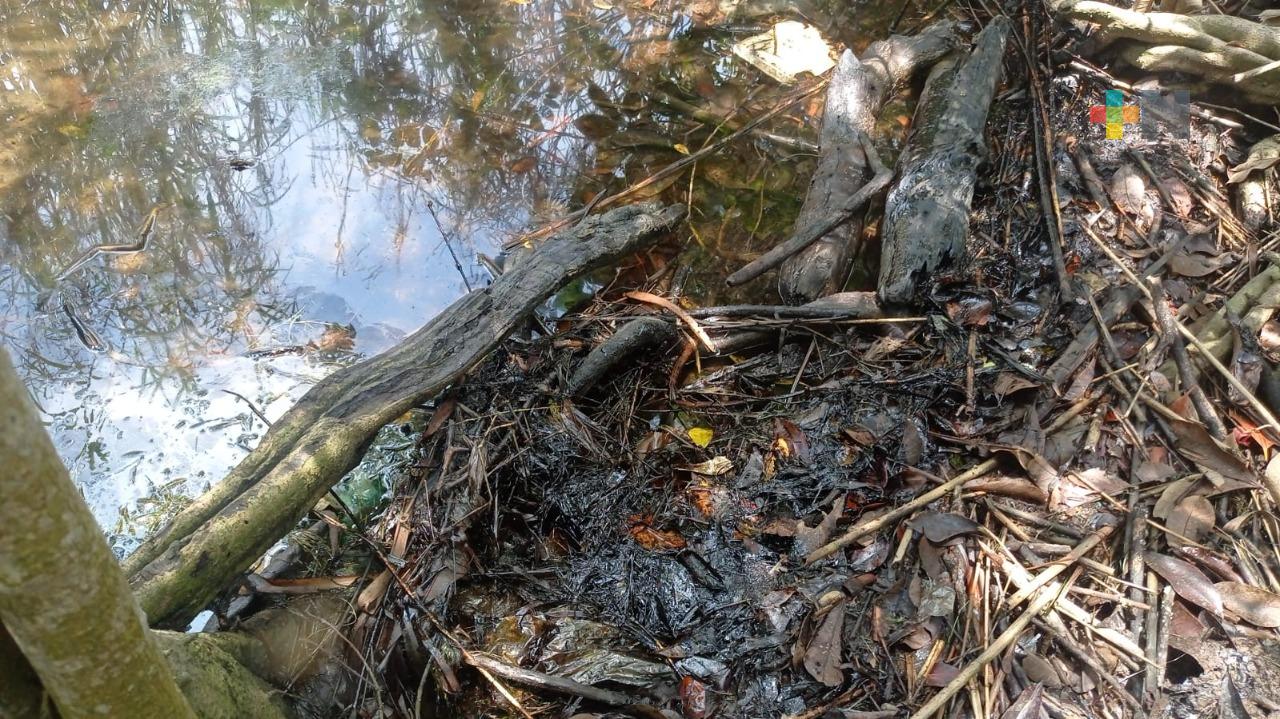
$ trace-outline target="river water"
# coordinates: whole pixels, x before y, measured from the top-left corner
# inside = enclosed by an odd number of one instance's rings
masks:
[[[727,52],[731,42],[760,26],[716,16],[716,3],[493,0],[486,2],[148,1],[0,0],[0,338],[32,390],[55,443],[97,518],[122,552],[183,501],[215,482],[256,443],[271,421],[334,367],[386,348],[488,277],[478,253],[496,255],[503,240],[649,173],[705,142],[707,126],[654,102],[660,93],[717,114],[763,109],[783,90]],[[692,290],[708,301],[729,299],[715,278],[788,227],[803,193],[812,153],[749,143],[658,190],[691,206]],[[769,129],[812,144],[820,105],[808,104],[780,117]],[[98,255],[60,282],[57,278],[90,247],[134,243],[149,214],[155,219],[144,252]],[[827,33],[850,32],[828,22]]]

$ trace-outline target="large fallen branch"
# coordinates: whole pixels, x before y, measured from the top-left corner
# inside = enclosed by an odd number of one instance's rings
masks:
[[[959,258],[964,254],[977,167],[985,154],[983,131],[1000,73],[1009,24],[1005,17],[997,17],[978,35],[971,55],[961,58],[953,56],[939,63],[931,72],[915,115],[914,128],[899,163],[899,178],[887,197],[882,235],[881,264],[878,287],[881,300],[886,303],[907,303],[914,294],[917,273],[933,271],[946,257]]]
[[[625,207],[587,218],[579,225],[548,240],[521,263],[498,278],[490,287],[464,296],[415,333],[385,353],[339,371],[315,386],[272,429],[220,486],[182,512],[167,528],[145,543],[126,564],[137,597],[152,623],[180,621],[196,612],[299,521],[308,509],[358,462],[366,445],[382,426],[443,390],[492,350],[542,302],[569,279],[642,248],[673,227],[684,217],[682,208],[647,204]]]
[[[956,29],[951,22],[939,22],[914,37],[893,36],[870,46],[861,61],[846,50],[837,66],[827,92],[820,142],[820,160],[795,223],[796,233],[845,220],[860,190],[874,175],[860,139],[872,134],[876,117],[889,95],[907,81],[917,68],[934,63],[957,45]],[[848,219],[783,263],[779,275],[779,292],[788,304],[801,304],[839,290],[851,263],[853,246],[862,230],[861,221]]]
[[[1051,3],[1059,17],[1097,24],[1104,43],[1123,38],[1139,42],[1122,50],[1121,55],[1134,66],[1150,72],[1183,72],[1232,87],[1253,101],[1266,104],[1280,103],[1280,66],[1273,61],[1280,60],[1280,29],[1236,17],[1216,14],[1191,16],[1172,13],[1146,13],[1129,10],[1093,0],[1057,0]]]

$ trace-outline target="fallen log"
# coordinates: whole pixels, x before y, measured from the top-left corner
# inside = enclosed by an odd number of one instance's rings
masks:
[[[795,224],[796,234],[832,223],[837,226],[784,262],[779,273],[779,293],[787,304],[801,304],[840,290],[851,263],[853,249],[863,227],[857,219],[836,222],[842,212],[847,217],[860,189],[874,176],[860,137],[871,136],[877,115],[890,94],[906,82],[917,68],[932,64],[958,45],[955,25],[949,22],[938,22],[915,37],[894,36],[870,45],[861,61],[848,51],[842,55],[828,87],[820,140],[820,158]]]
[[[300,520],[312,505],[357,463],[377,430],[409,409],[435,396],[490,352],[561,285],[584,272],[641,249],[672,228],[684,217],[682,207],[645,204],[619,208],[587,219],[543,243],[520,264],[498,277],[490,287],[466,295],[392,349],[331,375],[311,389],[269,432],[223,483],[179,514],[171,524],[144,544],[125,564],[137,599],[153,624],[173,624],[194,614]]]
[[[964,255],[977,168],[985,154],[983,131],[1000,73],[1009,26],[1007,18],[997,17],[977,36],[972,53],[966,57],[951,56],[933,67],[917,109],[912,131],[899,163],[898,180],[887,197],[882,234],[881,265],[877,292],[885,304],[907,303],[913,298],[917,273],[930,273],[947,258],[958,259]]]

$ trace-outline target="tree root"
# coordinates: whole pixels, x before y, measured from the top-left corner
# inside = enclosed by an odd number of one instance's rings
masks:
[[[1280,103],[1280,67],[1250,76],[1250,71],[1258,70],[1280,59],[1280,29],[1236,17],[1220,15],[1189,16],[1170,13],[1145,13],[1128,10],[1093,0],[1059,0],[1051,4],[1060,17],[1092,23],[1100,26],[1099,46],[1120,38],[1137,41],[1121,51],[1121,56],[1136,67],[1149,72],[1182,72],[1234,88],[1253,102],[1268,104]]]
[[[917,274],[931,272],[947,257],[958,258],[964,254],[969,224],[969,212],[978,167],[985,153],[984,125],[999,77],[1010,24],[1007,18],[997,17],[978,35],[973,52],[968,57],[950,57],[934,67],[921,97],[912,132],[899,163],[898,180],[889,193],[885,209],[878,290],[881,301],[890,304],[910,302],[914,294]]]

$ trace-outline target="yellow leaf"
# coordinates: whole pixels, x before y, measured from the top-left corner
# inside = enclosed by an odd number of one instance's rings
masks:
[[[685,155],[689,155],[690,151],[687,146],[681,143],[676,143],[673,147],[678,153]]]
[[[607,10],[612,9],[612,4],[604,0],[593,0],[592,4],[594,8],[602,10]]]
[[[701,448],[707,447],[710,443],[714,435],[713,430],[703,427],[695,427],[688,430],[689,439],[697,446]]]
[[[73,124],[66,124],[57,128],[57,131],[67,137],[75,139],[83,139],[87,134],[83,128]]]
[[[473,95],[470,102],[470,106],[473,112],[479,109],[485,98],[486,92],[483,90],[477,90]]]

